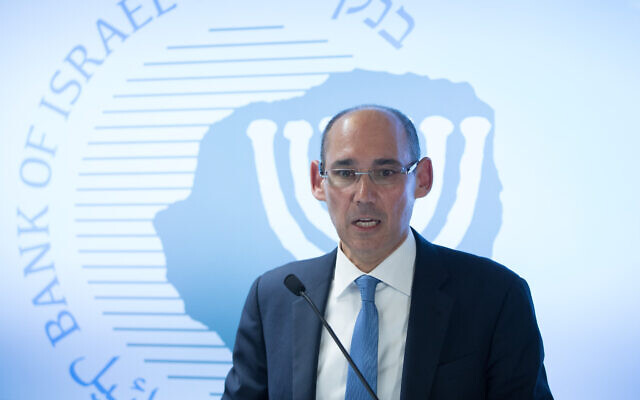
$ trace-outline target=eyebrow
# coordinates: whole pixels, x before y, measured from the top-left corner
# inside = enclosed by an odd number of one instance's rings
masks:
[[[339,167],[350,167],[354,165],[355,163],[355,161],[353,159],[349,158],[347,159],[343,159],[334,161],[331,165],[332,168]]]
[[[373,166],[380,166],[389,165],[398,166],[402,164],[398,160],[390,158],[381,158],[373,160]],[[354,167],[355,163],[354,159],[349,158],[345,159],[337,160],[331,164],[331,168],[344,167]]]
[[[378,159],[374,160],[373,165],[376,166],[387,165],[391,165],[398,166],[402,164],[398,161],[399,160],[389,158],[385,158],[381,159]]]

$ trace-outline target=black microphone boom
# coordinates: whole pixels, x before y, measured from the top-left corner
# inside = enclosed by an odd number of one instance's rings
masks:
[[[304,285],[295,274],[288,274],[284,280],[284,284],[294,295],[303,297],[311,307],[343,354],[351,367],[358,377],[371,397],[372,399],[379,400],[375,393],[370,386],[334,332],[316,306],[306,293],[306,289]]]

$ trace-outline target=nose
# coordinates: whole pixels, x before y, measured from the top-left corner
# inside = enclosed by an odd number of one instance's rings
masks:
[[[358,203],[366,203],[373,202],[375,198],[376,194],[376,186],[371,179],[371,177],[365,174],[366,175],[359,175],[357,180],[354,185],[355,190],[353,200]]]

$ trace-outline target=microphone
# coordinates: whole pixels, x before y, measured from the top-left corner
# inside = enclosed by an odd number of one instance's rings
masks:
[[[306,289],[304,285],[295,274],[288,274],[284,280],[284,284],[294,295],[303,297],[311,307],[343,354],[347,361],[362,383],[372,399],[379,400],[375,393],[370,386],[334,332],[326,320],[313,302],[306,293]]]

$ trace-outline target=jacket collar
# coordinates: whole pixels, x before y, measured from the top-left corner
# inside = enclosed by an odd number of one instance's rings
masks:
[[[417,232],[413,231],[417,244],[415,269],[408,326],[405,350],[402,378],[401,399],[428,398],[431,389],[441,350],[445,337],[453,304],[451,296],[444,292],[443,288],[448,279],[449,274],[442,262],[438,253],[437,247],[425,240]]]
[[[292,303],[292,380],[292,394],[294,399],[314,399],[316,390],[318,355],[322,328],[322,324],[303,297],[299,297]],[[337,248],[333,251],[312,261],[299,272],[301,281],[305,284],[307,294],[316,305],[322,315],[324,315],[328,296],[334,272]]]

